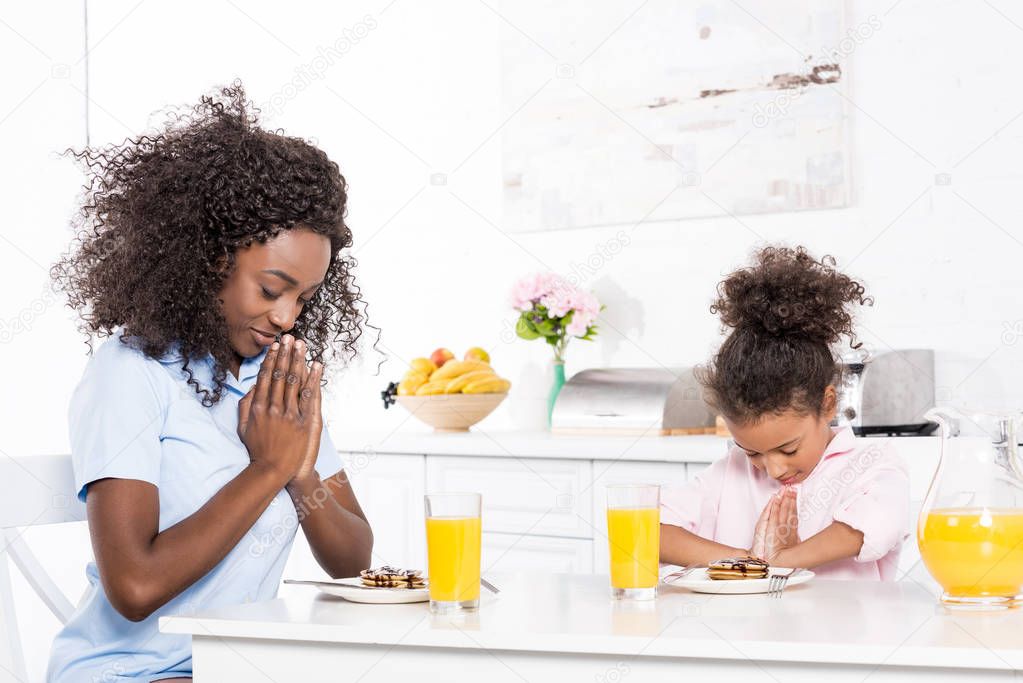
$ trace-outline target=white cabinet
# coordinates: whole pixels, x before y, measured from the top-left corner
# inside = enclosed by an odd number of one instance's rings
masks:
[[[475,491],[483,495],[483,531],[522,535],[592,538],[591,512],[592,508],[591,461],[504,457],[464,457],[428,456],[427,461],[427,491],[435,492]]]
[[[617,461],[609,463],[598,461],[593,464],[598,473],[594,481],[593,508],[593,519],[594,553],[593,566],[596,573],[605,574],[609,572],[609,553],[607,535],[606,504],[605,489],[606,485],[637,483],[659,484],[663,487],[684,484],[687,480],[687,465],[678,463]]]
[[[426,458],[420,455],[378,454],[368,452],[349,454],[345,459],[346,472],[374,533],[373,566],[386,565],[410,568],[425,568],[425,514],[424,503]]]
[[[593,544],[590,540],[494,533],[484,533],[482,539],[482,565],[484,575],[494,572],[541,571],[555,573],[592,573]]]

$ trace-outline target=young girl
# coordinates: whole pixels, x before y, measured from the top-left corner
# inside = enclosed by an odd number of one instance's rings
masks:
[[[239,83],[176,116],[160,133],[77,155],[89,168],[91,184],[83,209],[85,224],[76,250],[55,266],[55,275],[82,317],[84,332],[109,337],[90,360],[70,403],[69,426],[76,487],[86,506],[95,559],[87,568],[89,591],[52,645],[48,682],[192,680],[191,638],[159,632],[159,618],[274,597],[298,526],[302,528],[317,562],[331,576],[350,576],[369,565],[373,536],[321,418],[320,399],[324,357],[338,342],[351,353],[365,320],[346,251],[353,239],[345,223],[346,181],[325,153],[305,141],[261,129]]]
[[[711,308],[732,331],[700,378],[712,402],[723,417],[735,442],[726,457],[716,462],[685,486],[664,491],[661,514],[661,562],[681,565],[704,564],[722,558],[752,555],[777,566],[810,568],[826,578],[891,580],[895,577],[899,552],[909,528],[909,488],[906,468],[889,445],[855,437],[850,428],[833,429],[829,426],[836,413],[839,372],[833,349],[843,336],[857,349],[850,306],[872,304],[860,283],[835,269],[833,258],[813,259],[804,248],[767,247],[757,254],[753,266],[735,271],[718,286],[718,298]]]

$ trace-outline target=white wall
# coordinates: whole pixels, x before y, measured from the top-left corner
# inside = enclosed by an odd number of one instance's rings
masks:
[[[403,361],[444,344],[459,352],[475,344],[491,349],[497,369],[517,383],[510,398],[481,428],[542,425],[547,348],[513,338],[506,290],[518,276],[548,266],[567,274],[616,237],[618,227],[508,236],[500,229],[500,131],[510,112],[501,110],[498,37],[503,29],[532,33],[530,25],[509,26],[487,4],[517,23],[514,6],[466,0],[430,3],[382,0],[335,3],[210,2],[148,3],[113,0],[89,5],[89,136],[97,145],[140,133],[164,104],[193,102],[209,87],[241,76],[254,100],[280,106],[265,122],[316,140],[341,166],[351,185],[351,212],[360,276],[373,321],[384,332],[380,347],[390,355],[378,377],[373,353],[337,378],[329,408],[333,431],[411,428],[401,409],[381,410],[377,393],[403,372]],[[597,343],[575,342],[569,353],[569,372],[593,365],[686,365],[702,361],[717,343],[717,322],[706,310],[716,282],[762,241],[785,240],[834,254],[849,271],[865,279],[878,304],[863,316],[863,337],[878,348],[933,347],[938,351],[937,381],[945,400],[1017,407],[1023,402],[1022,230],[1017,222],[1023,100],[1015,67],[1023,57],[1023,9],[1005,0],[981,3],[964,0],[864,0],[850,4],[850,27],[877,15],[882,26],[849,60],[855,203],[848,210],[644,224],[628,232],[630,244],[586,279],[608,306]],[[10,454],[67,451],[66,404],[87,358],[67,312],[43,296],[47,267],[65,246],[80,175],[52,152],[86,141],[82,7],[71,4],[5,6],[0,27],[4,85],[0,90],[0,142],[5,153],[0,186],[7,213],[0,235],[0,320],[8,330],[20,316],[31,325],[3,339],[0,451]],[[289,90],[288,83],[324,66],[316,57],[348,34],[357,39],[303,87]],[[568,64],[593,49],[595,44],[547,46]],[[80,563],[67,561],[69,584],[82,581]],[[611,36],[600,50],[628,50]],[[622,20],[643,3],[622,3]],[[936,185],[937,174],[951,174],[951,185]],[[437,173],[446,175],[446,185],[430,184]]]
[[[318,48],[329,46],[361,23],[374,26],[336,63],[296,92],[267,123],[315,139],[338,161],[351,183],[351,215],[362,282],[374,323],[383,328],[382,349],[392,354],[377,378],[373,354],[336,383],[332,429],[397,429],[408,417],[399,410],[381,411],[377,396],[387,381],[401,376],[403,361],[444,344],[459,353],[472,344],[492,349],[495,366],[518,384],[510,399],[481,428],[542,425],[547,348],[512,338],[505,295],[515,277],[548,266],[567,274],[616,237],[618,227],[506,236],[500,229],[500,130],[509,113],[500,107],[499,31],[538,32],[527,23],[510,27],[482,2],[471,1],[437,3],[379,0],[296,11],[269,3],[247,3],[244,14],[229,3],[171,12],[156,4],[139,6],[93,54],[92,98],[109,114],[95,113],[92,130],[95,140],[112,140],[144,126],[149,112],[165,103],[191,101],[206,87],[241,75],[255,100],[270,101],[301,70],[314,68]],[[849,65],[855,206],[845,210],[648,224],[627,231],[631,244],[588,276],[587,282],[607,304],[599,341],[572,344],[568,372],[594,365],[686,365],[702,361],[717,343],[717,322],[706,310],[716,282],[763,241],[786,240],[836,255],[848,270],[866,280],[878,303],[863,316],[863,337],[876,348],[934,347],[938,353],[937,384],[944,400],[999,406],[1023,403],[1023,344],[1005,330],[1023,321],[1020,292],[1023,232],[1013,219],[1023,93],[1012,85],[1023,48],[1018,34],[1023,12],[1009,3],[905,0],[894,7],[887,1],[850,3],[850,28],[877,16],[881,27],[852,54]],[[94,8],[94,23],[101,31],[116,24],[133,3],[115,2]],[[577,61],[599,42],[545,46],[563,63]],[[612,36],[600,50],[628,50]],[[515,6],[500,6],[507,20],[518,22]],[[430,185],[433,173],[446,173],[447,185]],[[621,19],[642,3],[622,4]],[[942,173],[951,174],[951,185],[935,184]],[[157,23],[164,29],[156,34],[143,29]]]
[[[392,354],[379,378],[373,353],[335,383],[334,428],[397,425],[402,413],[381,411],[376,394],[386,381],[401,374],[401,361],[445,344],[459,351],[474,343],[493,349],[496,367],[523,386],[487,424],[532,424],[528,379],[547,361],[546,348],[511,338],[505,293],[516,276],[547,265],[565,273],[582,272],[588,258],[616,236],[617,228],[509,235],[500,232],[500,104],[497,37],[504,23],[478,1],[426,5],[399,0],[393,4],[365,2],[298,12],[257,4],[180,7],[113,2],[91,7],[91,136],[94,143],[112,142],[145,129],[152,113],[168,103],[192,103],[207,87],[241,76],[255,100],[267,103],[326,47],[360,25],[373,28],[265,122],[317,140],[341,165],[351,183],[351,216],[360,273],[373,321],[384,330],[381,348]],[[878,303],[863,316],[863,336],[878,348],[932,346],[938,350],[938,383],[951,400],[1013,405],[1023,397],[1020,343],[1009,333],[1023,318],[1018,300],[1023,233],[1013,220],[1023,94],[1009,84],[1019,48],[1015,26],[991,9],[967,2],[903,0],[886,16],[884,3],[857,3],[850,25],[877,14],[883,27],[854,53],[850,64],[856,205],[846,210],[646,224],[627,231],[631,243],[586,280],[607,302],[602,336],[595,344],[573,343],[569,370],[594,365],[689,364],[703,360],[716,343],[717,324],[706,308],[716,282],[764,239],[804,243],[817,251],[835,253],[848,270],[866,280]],[[70,79],[51,77],[52,64],[75,64],[75,44],[59,31],[80,28],[79,14],[61,14],[62,28],[46,12],[28,10],[8,23],[54,58],[49,60],[11,32],[2,44],[9,61],[27,66],[6,71],[4,147],[20,163],[4,165],[4,185],[12,211],[3,230],[4,331],[22,314],[32,328],[5,336],[4,367],[29,393],[3,397],[4,416],[23,429],[5,430],[3,448],[20,453],[66,450],[64,406],[85,361],[67,315],[55,303],[32,315],[53,259],[65,245],[79,179],[70,161],[54,158],[52,152],[84,141],[82,83],[76,66]],[[447,174],[446,186],[430,185],[433,173]],[[45,365],[24,362],[45,350]],[[951,174],[951,186],[935,184],[941,173]],[[626,49],[611,38],[601,49]]]

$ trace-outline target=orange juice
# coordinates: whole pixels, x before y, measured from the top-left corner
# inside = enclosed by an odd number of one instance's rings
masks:
[[[658,581],[659,553],[659,508],[612,508],[607,511],[611,582],[613,588],[648,588],[655,587]]]
[[[928,513],[926,519],[918,528],[918,542],[922,558],[931,574],[950,596],[972,598],[997,597],[1013,597],[1023,592],[1023,511],[982,508],[965,509],[935,509]]]
[[[480,588],[481,540],[481,517],[428,517],[426,522],[430,600],[445,602],[459,602],[478,600]]]

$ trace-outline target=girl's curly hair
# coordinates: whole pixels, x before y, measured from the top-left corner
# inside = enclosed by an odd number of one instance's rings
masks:
[[[794,409],[802,413],[820,414],[826,387],[838,381],[840,369],[832,349],[842,337],[848,337],[851,348],[858,349],[863,345],[856,341],[850,304],[873,305],[861,283],[838,271],[833,257],[814,258],[803,248],[771,247],[759,251],[752,266],[735,271],[719,284],[717,298],[710,308],[732,330],[709,365],[699,369],[700,382],[709,390],[711,401],[725,416],[741,423],[749,423],[764,415]]]
[[[108,146],[65,151],[82,164],[87,174],[82,207],[74,222],[77,238],[51,270],[52,280],[68,297],[68,306],[81,314],[80,328],[92,353],[91,336],[111,336],[118,325],[124,329],[121,341],[157,360],[178,344],[185,371],[205,407],[220,401],[233,351],[217,296],[235,263],[235,252],[256,242],[265,243],[284,231],[300,226],[330,238],[331,260],[322,285],[297,319],[292,333],[306,342],[312,359],[323,363],[328,349],[332,358],[352,359],[365,322],[365,305],[354,279],[355,260],[345,251],[353,242],[346,220],[347,184],[337,165],[321,150],[302,139],[258,127],[258,110],[247,100],[242,84],[238,81],[203,98],[192,109],[172,109],[161,131]],[[196,381],[189,363],[211,354],[215,361],[212,392]]]

